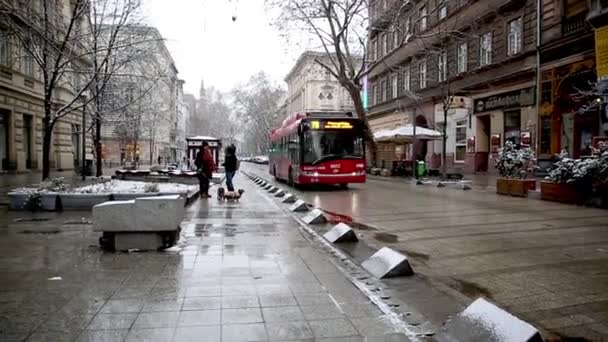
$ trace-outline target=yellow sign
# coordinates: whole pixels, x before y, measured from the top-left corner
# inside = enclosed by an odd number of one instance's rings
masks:
[[[608,26],[604,26],[595,30],[595,47],[596,63],[597,79],[599,80],[608,79]]]
[[[353,127],[351,123],[349,122],[344,121],[340,122],[331,121],[327,121],[325,124],[324,128],[327,129],[352,129]]]
[[[315,120],[316,121],[311,121],[311,128],[314,129],[320,129],[320,122]]]

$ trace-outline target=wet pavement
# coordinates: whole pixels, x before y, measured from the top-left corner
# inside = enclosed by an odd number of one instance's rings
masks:
[[[300,228],[292,217],[242,176],[235,181],[247,191],[239,203],[220,203],[215,199],[195,202],[188,210],[182,233],[184,243],[180,252],[111,253],[100,251],[96,244],[99,234],[91,232],[90,212],[46,213],[7,212],[5,206],[0,208],[0,341],[179,341],[386,341],[407,341],[399,324],[389,318],[338,269],[334,256],[319,248]]]
[[[551,337],[583,338],[592,341],[608,340],[608,211],[599,209],[566,205],[538,200],[500,196],[491,191],[473,190],[469,191],[413,185],[400,181],[380,181],[371,179],[365,184],[353,185],[346,191],[336,189],[290,190],[309,203],[328,211],[348,216],[361,225],[356,233],[371,247],[389,246],[408,255],[416,273],[423,276],[436,288],[458,300],[469,303],[480,295],[486,297],[516,315],[551,333]],[[244,169],[270,180],[265,166],[245,164]],[[433,309],[433,305],[421,305],[421,311]]]

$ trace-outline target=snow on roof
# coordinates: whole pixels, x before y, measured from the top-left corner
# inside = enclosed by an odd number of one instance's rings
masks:
[[[221,140],[219,139],[214,137],[208,136],[193,136],[195,137],[190,137],[186,139],[188,140]]]

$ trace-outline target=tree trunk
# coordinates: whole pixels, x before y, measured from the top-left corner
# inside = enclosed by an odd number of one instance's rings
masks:
[[[448,109],[444,107],[443,111],[443,115],[444,125],[442,141],[442,156],[441,165],[442,177],[443,179],[447,179],[447,125]]]
[[[364,125],[365,129],[365,137],[368,143],[370,149],[372,162],[375,166],[376,162],[377,150],[377,145],[374,139],[373,132],[370,127],[369,122],[364,109],[361,97],[360,91],[357,86],[353,85],[347,87],[349,93],[354,103],[355,109],[359,118],[361,119]]]
[[[50,177],[50,151],[54,124],[51,120],[51,103],[49,98],[45,102],[45,115],[43,119],[43,132],[42,161],[42,182]]]
[[[102,155],[101,132],[101,124],[100,115],[98,112],[95,117],[95,134],[94,143],[97,163],[96,168],[96,177],[101,177],[103,173],[102,168],[102,159],[103,161]]]

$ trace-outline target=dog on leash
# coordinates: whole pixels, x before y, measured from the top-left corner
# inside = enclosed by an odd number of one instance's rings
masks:
[[[239,191],[227,191],[222,187],[221,186],[218,190],[218,200],[223,201],[223,200],[232,201],[239,201],[239,200],[244,192],[243,188],[238,190]]]

